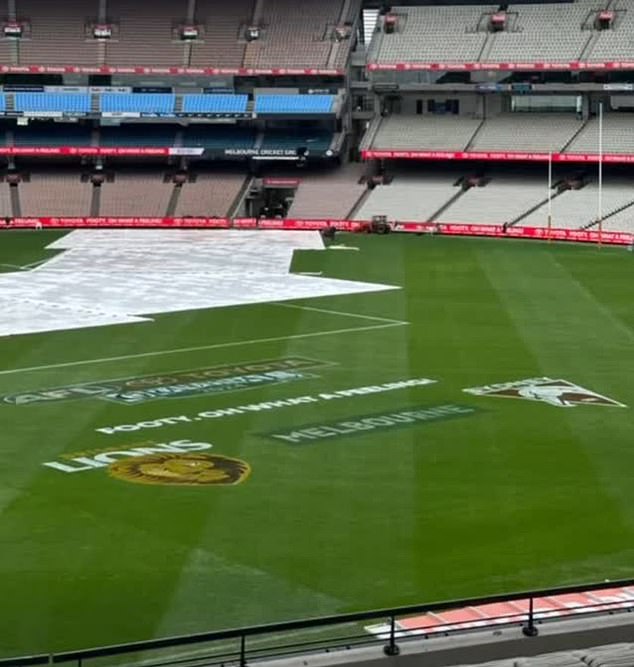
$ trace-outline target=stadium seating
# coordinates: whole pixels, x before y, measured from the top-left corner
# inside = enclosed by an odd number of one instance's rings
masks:
[[[346,219],[359,199],[365,191],[365,185],[359,183],[362,175],[362,167],[354,163],[338,169],[331,169],[320,171],[303,172],[300,176],[300,183],[289,211],[289,217],[310,219],[319,218]]]
[[[255,111],[259,114],[327,114],[333,111],[334,104],[336,97],[333,95],[286,95],[278,94],[274,95],[265,94],[256,96],[255,103]]]
[[[498,6],[466,7],[393,7],[391,11],[399,17],[395,33],[374,32],[369,54],[369,61],[383,63],[406,62],[569,62],[577,60],[604,62],[632,59],[634,51],[631,35],[634,30],[634,10],[627,2],[611,6],[617,17],[613,28],[600,31],[593,30],[595,12],[606,4],[577,1],[578,2],[510,5],[506,10],[508,18],[506,30],[491,33],[487,30],[489,16]]]
[[[632,129],[634,125],[634,114],[629,113],[605,113],[603,120],[603,152],[608,153],[625,153],[630,154],[634,153],[634,133]],[[567,148],[565,152],[576,153],[599,153],[599,122],[597,117],[593,117],[585,126],[581,132],[577,135]]]
[[[578,190],[566,190],[552,200],[552,227],[577,229],[591,224],[598,219],[598,183],[595,181]],[[605,182],[602,189],[602,213],[605,217],[615,210],[634,201],[634,179],[620,179]],[[547,222],[547,210],[545,206],[540,210],[536,211],[524,219],[521,224],[528,226],[545,226]]]
[[[245,174],[240,171],[231,172],[225,171],[221,172],[207,173],[197,173],[195,182],[187,182],[181,186],[175,213],[179,217],[186,216],[209,216],[226,217],[230,207],[238,195],[245,180]]]
[[[5,182],[0,182],[0,217],[9,217],[13,215],[11,203],[10,190],[10,186]]]
[[[15,110],[21,112],[39,112],[88,114],[91,109],[91,98],[89,94],[71,93],[15,93],[14,98]]]
[[[295,0],[267,0],[261,4],[263,10],[261,19],[262,31],[260,38],[247,44],[244,60],[244,66],[257,68],[268,67],[313,68],[332,66],[337,59],[341,62],[341,56],[337,50],[349,48],[349,41],[337,42],[332,39],[332,32],[335,26],[339,24],[344,6],[343,0],[320,0],[319,2],[299,3]]]
[[[189,94],[183,96],[183,102],[182,111],[185,113],[192,113],[197,114],[201,113],[220,114],[235,114],[246,113],[248,102],[248,95],[208,94]]]
[[[175,107],[175,95],[162,93],[105,93],[100,96],[100,107],[102,113],[135,113],[160,114],[168,115],[174,113]]]
[[[378,186],[370,192],[368,197],[353,217],[358,220],[370,220],[374,216],[387,216],[388,220],[415,221],[425,221],[431,218],[435,212],[448,203],[450,199],[460,193],[461,189],[455,185],[456,177],[449,174],[435,176],[419,177],[402,174],[396,176],[394,181],[389,185]]]
[[[526,113],[517,113],[501,114],[486,121],[471,143],[470,150],[477,151],[511,151],[560,152],[582,127],[582,122],[570,113]]]
[[[91,183],[81,183],[78,172],[67,173],[56,171],[39,170],[31,174],[30,181],[21,182],[18,188],[22,215],[29,217],[48,216],[76,216],[80,217],[90,215],[90,206],[92,191]]]
[[[395,115],[383,119],[372,145],[373,149],[418,150],[446,150],[463,151],[468,144],[481,123],[479,119],[464,116],[424,115]]]
[[[602,226],[603,230],[617,232],[626,232],[634,235],[634,201],[632,204],[621,211],[604,219]],[[596,231],[596,225],[592,228]]]
[[[634,644],[623,643],[597,647],[544,654],[530,657],[521,657],[497,660],[477,665],[456,665],[456,667],[632,667],[634,663]]]
[[[370,48],[369,60],[380,62],[473,62],[478,60],[487,38],[487,32],[475,32],[484,13],[494,11],[497,6],[483,6],[476,7],[393,7],[392,10],[399,18],[397,30],[391,34],[376,32]]]
[[[552,62],[567,62],[579,59],[591,34],[589,31],[582,31],[581,26],[584,20],[591,11],[591,7],[582,3],[562,3],[564,4],[516,5],[509,6],[508,12],[517,12],[518,17],[509,31],[498,32],[492,39],[491,47],[484,59],[491,62],[541,61]]]
[[[486,224],[502,224],[511,222],[524,213],[547,199],[548,195],[546,182],[542,179],[529,179],[521,176],[507,177],[494,175],[489,183],[481,187],[471,187],[435,220],[439,222],[477,223]],[[547,220],[543,219],[543,224],[547,225]]]
[[[137,216],[164,217],[167,213],[167,209],[172,192],[172,188],[163,182],[163,174],[149,171],[130,170],[125,172],[119,170],[113,183],[106,182],[101,187],[101,203],[100,214],[106,216]]]
[[[548,192],[546,179],[527,168],[507,169],[503,172],[493,167],[482,185],[471,187],[462,192],[457,179],[458,170],[446,167],[431,173],[415,167],[408,170],[402,167],[397,169],[391,184],[378,186],[372,190],[354,216],[357,220],[368,220],[377,215],[386,215],[390,220],[432,221],[441,223],[500,224],[517,222],[519,226],[545,227],[548,223]],[[552,227],[579,229],[591,226],[597,217],[598,185],[596,180],[577,190],[564,190],[559,195],[555,186],[551,192]],[[604,229],[620,226],[619,231],[634,230],[634,179],[610,174],[604,180],[602,209],[605,220]],[[562,172],[553,178],[554,185],[566,174]],[[461,173],[468,173],[466,165]]]
[[[18,15],[27,18],[30,23],[30,37],[21,39],[17,45],[20,64],[53,65],[99,65],[98,44],[86,34],[86,19],[95,19],[98,14],[98,3],[94,0],[65,0],[61,3],[48,0],[17,0]],[[10,62],[3,58],[2,62]]]
[[[251,23],[254,11],[255,0],[233,0],[229,3],[222,3],[222,10],[218,12],[218,0],[196,0],[196,24],[202,28],[202,36],[191,44],[191,55],[190,64],[194,67],[239,67],[243,64],[246,42],[243,32]]]
[[[107,42],[105,59],[107,64],[115,66],[185,66],[185,46],[172,33],[173,25],[185,19],[186,3],[169,0],[152,0],[151,4],[129,0],[108,0],[107,4],[108,18],[118,26],[117,34]]]
[[[588,59],[596,62],[625,60],[632,59],[634,52],[634,45],[632,38],[634,31],[634,5],[626,0],[614,3],[613,8],[616,12],[617,18],[613,29],[600,31]]]

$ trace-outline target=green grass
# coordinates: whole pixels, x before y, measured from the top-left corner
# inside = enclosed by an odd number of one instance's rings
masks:
[[[303,334],[372,326],[374,321],[267,304],[165,315],[149,323],[0,339],[1,371],[126,355],[126,359],[0,375],[1,395],[94,381],[296,355],[333,362],[305,380],[234,393],[157,401],[131,406],[90,399],[21,406],[0,404],[0,656],[61,650],[333,613],[631,576],[634,570],[633,414],[631,408],[584,406],[562,409],[538,402],[470,396],[462,388],[545,375],[569,380],[633,407],[634,403],[634,310],[632,302],[634,259],[621,249],[494,240],[357,236],[345,239],[362,252],[298,252],[293,269],[324,272],[328,276],[401,285],[403,290],[304,301],[307,306],[405,321],[410,325],[301,338]],[[128,446],[152,439],[161,442],[186,438],[213,443],[215,453],[238,457],[252,465],[252,475],[234,487],[179,487],[139,485],[115,480],[102,470],[64,474],[41,465],[65,453]],[[480,408],[473,416],[292,446],[263,435],[380,412],[453,403]],[[109,436],[95,432],[96,428],[405,379],[416,377],[436,378],[438,384]],[[23,265],[51,255],[42,248],[55,237],[45,233],[2,235],[0,263]],[[191,347],[208,347],[198,351],[134,358],[135,354]],[[265,338],[280,340],[241,346],[211,346]]]

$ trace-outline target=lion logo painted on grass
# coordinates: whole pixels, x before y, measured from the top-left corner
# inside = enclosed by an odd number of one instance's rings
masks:
[[[108,468],[109,475],[117,479],[140,484],[182,486],[231,485],[239,484],[247,478],[251,471],[250,465],[241,460],[220,455],[183,453],[166,453],[164,454],[152,454],[142,457],[114,462]]]

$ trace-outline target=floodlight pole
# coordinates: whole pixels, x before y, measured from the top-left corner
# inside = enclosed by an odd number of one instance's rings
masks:
[[[598,230],[599,234],[598,241],[600,247],[602,243],[602,220],[603,216],[602,211],[603,207],[602,202],[603,191],[602,193],[603,179],[603,101],[599,101],[599,145],[598,178],[598,214],[597,218],[598,222]]]
[[[553,225],[553,200],[552,196],[553,180],[553,155],[551,150],[548,154],[548,239],[550,242],[550,236]]]

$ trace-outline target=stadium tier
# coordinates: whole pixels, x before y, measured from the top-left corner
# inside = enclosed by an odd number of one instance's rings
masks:
[[[93,118],[116,115],[121,118],[144,116],[215,118],[254,118],[268,116],[324,117],[333,115],[337,109],[337,95],[313,94],[259,94],[257,90],[253,92],[254,102],[250,102],[249,94],[188,94],[123,92],[91,93],[87,87],[84,92],[32,92],[0,93],[0,114],[10,117],[48,118],[53,117],[59,118],[80,116]]]
[[[89,28],[90,23],[85,17],[90,17],[94,20],[98,15],[98,4],[93,0],[63,0],[63,2],[52,2],[48,0],[16,0],[14,12],[8,1],[0,3],[2,16],[15,16],[27,26],[23,37],[3,40],[9,52],[3,56],[2,64],[17,65],[97,65],[103,62],[103,54],[105,47],[99,45],[94,39],[90,39]]]
[[[313,4],[311,9],[289,0],[236,0],[229,6],[220,0],[154,0],[150,14],[146,4],[131,0],[88,0],[65,0],[60,5],[44,0],[1,0],[0,11],[3,16],[16,16],[19,29],[8,34],[10,38],[0,41],[0,65],[43,65],[137,67],[277,68],[281,67],[342,68],[346,63],[350,49],[350,41],[335,30],[357,18],[360,0],[331,0]],[[248,37],[247,30],[258,32]]]
[[[499,6],[449,7],[425,7],[393,6],[388,16],[391,26],[387,29],[386,16],[381,18],[370,49],[369,60],[378,67],[398,63],[529,63],[538,61],[543,63],[600,62],[630,59],[634,58],[634,44],[631,39],[634,9],[629,1],[613,5],[580,0],[571,3],[517,4]],[[599,25],[598,14],[609,7],[610,19],[608,25]]]
[[[535,53],[546,62],[567,61],[580,60],[587,44],[593,35],[592,31],[582,30],[583,23],[590,15],[594,16],[591,3],[577,2],[566,6],[558,4],[547,4],[532,6],[510,5],[508,10],[511,20],[508,30],[495,33],[491,38],[489,48],[482,55],[484,60],[496,62],[515,62],[533,58]]]
[[[358,11],[360,4],[359,0],[321,0],[317,2],[298,2],[294,0],[265,0],[261,5],[261,13],[256,24],[261,26],[261,33],[258,39],[248,42],[244,58],[244,66],[251,68],[282,67],[318,67],[327,68],[342,67],[345,63],[349,49],[349,40],[336,40],[335,28],[345,23],[350,15],[354,16]]]
[[[497,7],[493,5],[480,7],[393,7],[392,12],[398,19],[397,29],[391,34],[381,31],[376,32],[370,48],[369,61],[381,63],[400,62],[437,62],[441,61],[464,62],[473,62],[477,61],[487,39],[487,31],[476,32],[477,27],[483,15],[493,13]]]
[[[453,150],[460,151],[465,149],[481,124],[480,120],[467,117],[440,116],[430,115],[426,116],[400,115],[394,114],[381,121],[373,141],[366,147],[376,150]],[[365,141],[361,148],[366,148]]]
[[[395,114],[381,120],[377,127],[368,132],[361,146],[362,150],[425,151],[455,151],[476,152],[483,151],[585,154],[599,153],[599,130],[597,117],[593,116],[584,121],[573,113],[560,113],[517,112],[500,114],[483,120],[467,116],[439,115],[405,115]],[[634,154],[634,113],[605,113],[603,132],[603,149],[605,153]]]
[[[396,170],[390,185],[379,185],[369,192],[353,219],[366,220],[381,215],[392,221],[419,221],[491,225],[517,225],[531,227],[548,227],[548,183],[532,171],[524,169],[511,174],[493,170],[484,177],[471,177],[465,169],[459,177],[456,170],[428,175]],[[564,229],[584,229],[597,226],[598,184],[595,180],[585,183],[574,184],[575,177],[569,178],[564,172],[555,175],[551,192],[551,226]],[[611,175],[602,186],[602,211],[604,228],[616,231],[634,231],[634,178]]]

